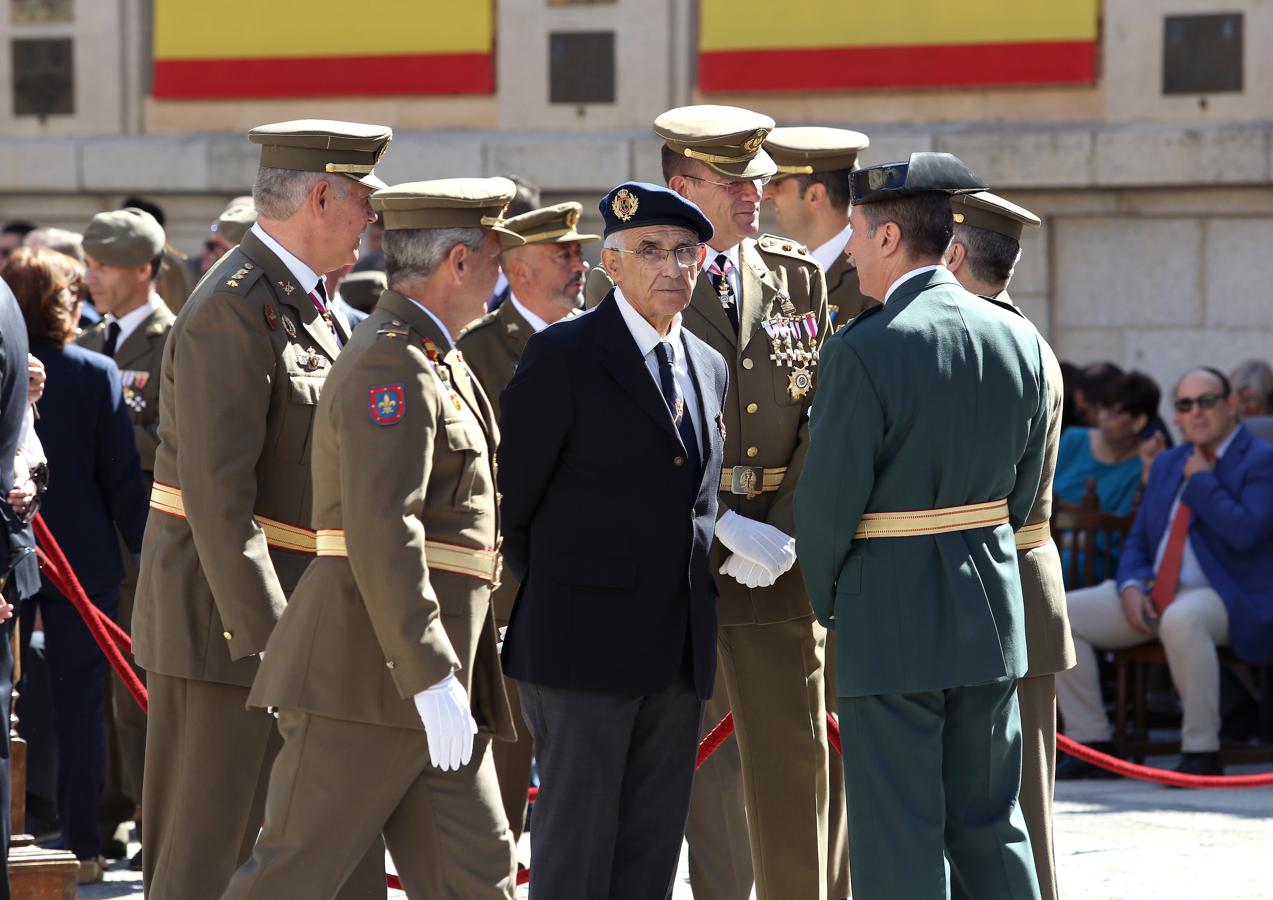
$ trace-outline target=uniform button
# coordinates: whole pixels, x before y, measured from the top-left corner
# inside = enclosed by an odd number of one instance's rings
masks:
[[[223,632],[223,637],[228,641],[233,639],[233,634],[229,631]]]
[[[747,370],[751,370],[753,368],[754,364],[753,360],[749,358],[744,358],[742,361],[742,367]]]
[[[750,414],[755,414],[758,410],[758,406],[755,402],[747,404],[746,411]]]
[[[393,660],[386,661],[386,667],[391,670],[393,670],[396,668],[396,664]]]
[[[683,466],[685,463],[685,457],[677,455],[679,456],[674,457],[673,462],[674,466]]]
[[[758,448],[754,447],[749,447],[746,451],[746,455],[750,458],[754,458],[758,456],[759,452]]]

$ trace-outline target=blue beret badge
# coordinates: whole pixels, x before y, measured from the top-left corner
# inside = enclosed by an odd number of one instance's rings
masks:
[[[397,424],[405,416],[405,404],[404,383],[376,386],[369,388],[369,409],[372,420],[376,425],[387,426]]]

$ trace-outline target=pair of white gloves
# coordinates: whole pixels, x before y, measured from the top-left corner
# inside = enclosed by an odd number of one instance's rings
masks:
[[[731,553],[724,561],[719,571],[750,588],[769,587],[793,566],[796,560],[795,540],[772,525],[744,517],[729,509],[716,522],[715,535]]]

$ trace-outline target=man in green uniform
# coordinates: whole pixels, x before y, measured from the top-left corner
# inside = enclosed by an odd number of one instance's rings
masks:
[[[497,652],[490,593],[499,580],[499,523],[494,455],[498,434],[494,412],[451,338],[479,313],[497,278],[499,249],[521,241],[503,227],[502,214],[515,189],[507,178],[464,178],[402,184],[377,192],[372,203],[384,213],[386,275],[391,285],[335,363],[320,402],[314,430],[313,486],[317,552],[275,629],[248,701],[254,707],[277,708],[284,743],[270,778],[265,823],[251,860],[239,870],[224,898],[327,898],[353,871],[362,850],[382,832],[409,897],[513,898],[515,850],[498,792],[489,739],[514,737]]]
[[[671,110],[657,117],[653,129],[663,141],[663,173],[668,186],[699,206],[715,227],[704,268],[683,318],[686,327],[724,356],[730,367],[730,395],[725,407],[726,446],[713,565],[718,574],[719,670],[728,691],[717,693],[734,713],[757,898],[826,898],[827,881],[827,742],[822,667],[825,630],[815,621],[795,565],[793,498],[807,449],[809,408],[818,369],[818,350],[829,329],[824,275],[805,247],[790,239],[758,234],[761,193],[776,167],[761,146],[775,124],[768,116],[735,107],[693,106]],[[707,786],[723,792],[710,802],[694,797],[690,819],[691,855],[722,859],[738,853],[743,821],[735,787],[696,780],[696,795]],[[697,897],[732,896],[705,878],[693,882]],[[727,864],[714,864],[705,870],[747,893]],[[710,728],[728,709],[722,702],[707,706],[705,726]]]
[[[916,153],[907,161],[859,170],[852,176],[851,252],[865,293],[882,301],[826,343],[811,442],[796,500],[798,548],[811,603],[820,621],[838,630],[837,675],[854,893],[857,898],[1039,898],[1030,845],[1017,804],[1023,754],[1015,684],[1027,671],[1024,611],[1012,529],[1024,525],[1036,498],[1045,454],[1048,397],[1037,331],[966,291],[941,264],[954,228],[949,195],[985,188],[977,177],[949,153]]]
[[[1060,556],[1048,530],[1052,504],[1052,488],[1060,437],[1064,390],[1059,364],[1049,345],[1040,336],[1039,344],[1048,392],[1047,442],[1039,488],[1024,527],[1017,534],[1018,559],[1025,609],[1028,673],[1017,685],[1023,741],[1023,767],[1020,803],[1032,847],[1042,898],[1052,900],[1058,897],[1052,829],[1052,812],[1055,774],[1056,674],[1075,666],[1075,655],[1069,627]],[[945,264],[966,290],[990,300],[1012,316],[1024,317],[1006,291],[1021,252],[1020,239],[1025,227],[1038,228],[1041,222],[1033,213],[987,191],[953,197],[954,233]]]
[[[849,235],[849,175],[858,167],[857,156],[870,145],[866,134],[846,129],[812,126],[774,128],[764,143],[765,149],[775,161],[777,172],[765,190],[765,200],[774,205],[779,231],[805,244],[824,271],[832,326],[837,330],[875,301],[862,294],[855,266],[845,251]]]
[[[78,344],[113,358],[120,370],[124,396],[134,427],[134,436],[148,490],[151,485],[158,439],[159,386],[163,348],[175,317],[154,288],[166,240],[162,226],[148,213],[134,207],[94,215],[84,233],[83,242],[87,265],[87,284],[103,320],[79,336]],[[141,804],[146,732],[146,716],[118,677],[110,679],[113,757],[103,812],[104,837],[111,837],[115,826],[132,818],[134,808]],[[130,626],[138,571],[132,555],[120,542],[125,572],[117,618],[126,631]],[[123,794],[118,810],[107,799]]]
[[[582,246],[602,239],[598,235],[578,233],[577,226],[583,209],[579,203],[568,202],[529,211],[509,219],[505,227],[521,236],[527,243],[503,252],[500,265],[509,283],[509,297],[494,311],[473,322],[459,336],[457,345],[499,417],[501,392],[512,377],[529,337],[579,310],[588,263],[583,259]],[[506,685],[517,733],[516,743],[498,743],[494,748],[495,766],[505,810],[516,841],[520,839],[524,825],[530,781],[533,744],[522,718],[517,687],[510,681]],[[516,580],[507,575],[492,597],[497,628],[506,628],[518,588]]]
[[[280,739],[273,719],[244,705],[273,626],[316,547],[311,520],[311,426],[324,381],[348,334],[326,307],[320,275],[354,260],[362,230],[376,217],[368,198],[381,183],[372,170],[392,136],[387,127],[308,119],[255,128],[248,137],[263,149],[253,198],[260,218],[240,243],[211,269],[183,307],[165,345],[160,390],[159,444],[133,620],[135,658],[147,672],[150,701],[143,794],[144,879],[148,897],[188,900],[219,897],[234,870],[249,855],[261,823],[266,780]],[[384,895],[383,862],[371,848],[363,871],[346,886],[351,896]]]

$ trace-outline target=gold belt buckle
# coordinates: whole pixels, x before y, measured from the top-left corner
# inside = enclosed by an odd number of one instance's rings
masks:
[[[730,490],[732,494],[753,498],[762,494],[764,472],[763,467],[735,466],[731,470],[731,479]]]
[[[494,560],[493,573],[490,580],[490,586],[492,591],[496,590],[501,586],[502,582],[503,559],[501,554],[497,551]]]

